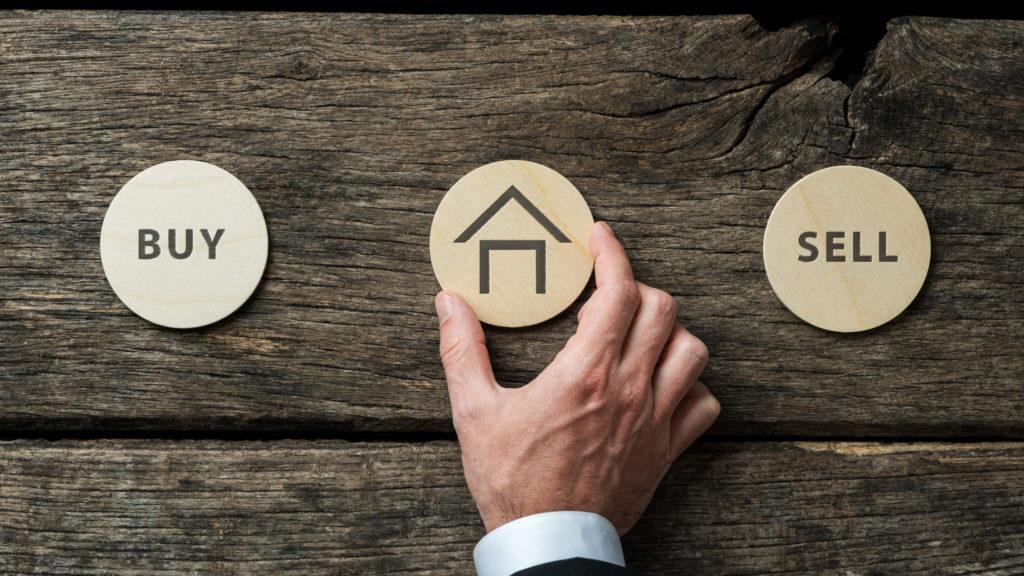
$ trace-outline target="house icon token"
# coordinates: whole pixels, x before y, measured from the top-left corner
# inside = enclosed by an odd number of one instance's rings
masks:
[[[467,300],[481,321],[500,326],[517,327],[539,323],[560,313],[578,297],[591,275],[594,263],[589,250],[589,232],[594,220],[583,197],[569,181],[550,168],[527,161],[501,161],[475,169],[457,182],[442,199],[432,223],[430,246],[433,268],[442,288],[456,291]]]

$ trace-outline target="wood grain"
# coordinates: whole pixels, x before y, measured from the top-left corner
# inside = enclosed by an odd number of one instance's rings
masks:
[[[182,329],[202,327],[224,319],[247,301],[258,285],[266,265],[269,242],[265,221],[257,202],[243,183],[226,171],[207,163],[184,160],[157,164],[136,175],[121,188],[105,213],[100,235],[100,253],[105,278],[123,303],[136,314],[157,325]]]
[[[763,248],[765,270],[774,292],[788,309],[803,320],[822,329],[840,332],[859,332],[875,328],[895,318],[915,299],[926,277],[931,258],[931,242],[927,223],[916,201],[898,182],[877,171],[857,166],[834,166],[813,173],[796,182],[775,205],[766,225]]]
[[[522,327],[541,323],[559,314],[576,301],[592,276],[594,265],[589,239],[594,220],[585,200],[571,182],[546,166],[519,160],[506,160],[479,167],[462,177],[444,196],[433,217],[430,232],[430,257],[433,271],[441,288],[457,292],[465,299],[481,322],[501,327]]]
[[[468,170],[497,159],[524,158],[550,166],[569,178],[627,245],[638,279],[676,295],[682,322],[709,345],[712,356],[704,379],[724,404],[717,434],[844,436],[1024,436],[1024,353],[1021,345],[1024,245],[1024,81],[1019,59],[1024,23],[909,19],[893,22],[863,79],[853,89],[827,77],[838,51],[833,28],[809,22],[769,33],[748,17],[685,18],[15,12],[0,20],[0,430],[110,430],[450,431],[449,409],[437,353],[428,236],[432,214],[445,191]],[[181,333],[154,328],[123,307],[103,279],[98,252],[99,223],[112,196],[130,176],[155,163],[184,157],[213,162],[245,181],[263,207],[272,241],[263,285],[239,313],[213,327]],[[793,182],[816,169],[846,162],[876,168],[903,183],[918,200],[932,228],[933,260],[922,294],[898,320],[862,335],[834,335],[808,326],[788,312],[772,292],[761,264],[761,237],[772,205]],[[498,379],[513,386],[526,383],[551,359],[574,329],[577,305],[535,329],[487,331]]]
[[[31,574],[472,574],[472,548],[484,532],[463,480],[457,448],[451,443],[397,444],[286,441],[266,443],[91,441],[12,441],[0,445],[0,571],[6,575]],[[642,521],[624,539],[627,562],[644,574],[728,575],[733,574],[1009,574],[1024,571],[1024,444],[730,443],[699,444],[674,465]]]

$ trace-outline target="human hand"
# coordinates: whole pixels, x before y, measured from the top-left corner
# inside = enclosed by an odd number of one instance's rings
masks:
[[[578,314],[578,330],[550,365],[529,385],[515,390],[499,386],[493,374],[481,325],[469,305],[455,292],[443,291],[435,299],[440,323],[440,345],[466,479],[488,532],[510,521],[536,513],[564,510],[593,511],[610,520],[621,536],[637,522],[671,463],[711,425],[721,410],[718,401],[698,379],[709,354],[703,343],[675,322],[676,303],[670,295],[635,281],[625,251],[605,222],[593,226],[589,244],[595,260],[596,290]]]

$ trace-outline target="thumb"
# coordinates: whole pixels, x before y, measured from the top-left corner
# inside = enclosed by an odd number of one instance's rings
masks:
[[[473,416],[498,389],[489,358],[482,327],[474,312],[460,295],[447,289],[436,296],[435,301],[440,327],[440,349],[449,391],[454,420]]]

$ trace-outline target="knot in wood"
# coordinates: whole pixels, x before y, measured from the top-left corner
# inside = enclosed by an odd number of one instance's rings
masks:
[[[312,54],[306,53],[293,56],[285,66],[281,73],[283,77],[302,81],[313,80],[320,77],[321,65],[319,58]]]

